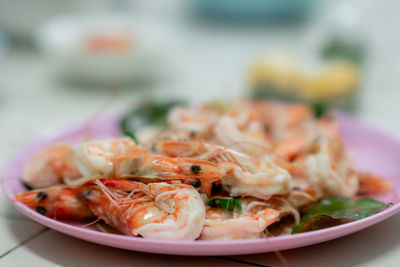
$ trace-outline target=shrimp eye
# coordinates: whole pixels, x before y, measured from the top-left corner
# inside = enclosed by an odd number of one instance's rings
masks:
[[[191,167],[192,172],[195,174],[197,174],[201,171],[201,167],[199,165],[195,164],[194,163]]]
[[[46,192],[42,191],[41,191],[36,195],[36,199],[39,201],[45,200],[48,196]]]
[[[22,184],[23,182],[24,187],[28,190],[33,190],[34,188],[28,183],[23,181]]]
[[[193,185],[196,189],[197,188],[201,186],[201,180],[199,179],[193,179],[192,182],[192,187]]]
[[[83,190],[81,194],[81,195],[83,198],[87,198],[87,197],[91,196],[91,191],[89,190]]]
[[[194,138],[196,135],[197,134],[196,131],[191,131],[189,135],[191,137],[189,138]]]
[[[40,214],[44,215],[46,212],[46,208],[42,206],[37,206],[36,211],[37,212]]]
[[[294,190],[301,190],[301,188],[297,186],[295,186],[291,189]]]

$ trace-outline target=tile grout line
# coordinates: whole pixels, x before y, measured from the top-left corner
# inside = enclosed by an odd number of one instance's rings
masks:
[[[50,229],[46,227],[45,228],[39,231],[28,238],[17,245],[13,247],[1,255],[0,254],[0,259],[4,258],[6,256],[15,250],[19,248],[27,243],[31,241],[42,234],[48,231]]]
[[[217,256],[213,258],[215,258],[223,259],[223,260],[235,262],[249,265],[253,266],[264,267],[271,267],[268,265],[264,265],[251,262],[246,261],[233,258],[226,257],[222,256]]]

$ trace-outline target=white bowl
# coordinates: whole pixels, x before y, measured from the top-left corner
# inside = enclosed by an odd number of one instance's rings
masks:
[[[41,28],[38,34],[38,44],[42,51],[53,57],[61,68],[63,74],[72,79],[81,81],[107,84],[114,83],[127,83],[149,78],[160,73],[163,65],[167,59],[168,51],[177,39],[168,28],[159,23],[147,21],[141,19],[112,15],[102,16],[60,16],[51,20]]]

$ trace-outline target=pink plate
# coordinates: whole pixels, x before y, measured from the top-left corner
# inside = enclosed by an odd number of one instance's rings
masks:
[[[52,143],[62,141],[76,144],[80,142],[87,132],[88,127],[81,125],[56,134],[47,136],[21,149],[5,166],[3,174],[3,188],[6,195],[13,205],[23,213],[34,220],[53,229],[78,238],[104,245],[131,250],[155,253],[181,255],[234,255],[267,252],[289,249],[310,245],[341,237],[358,231],[375,224],[393,215],[399,211],[400,205],[397,195],[400,186],[399,182],[400,174],[400,165],[397,161],[400,157],[400,144],[391,138],[359,123],[346,115],[340,115],[341,121],[342,133],[355,160],[358,169],[371,172],[391,180],[395,186],[393,191],[384,195],[370,196],[386,202],[393,202],[392,206],[379,213],[364,219],[350,223],[322,230],[306,233],[261,239],[230,241],[167,241],[138,238],[100,232],[93,228],[82,228],[75,224],[53,220],[41,215],[13,199],[16,193],[26,191],[20,181],[20,176],[26,163],[38,150]],[[91,137],[98,138],[120,136],[118,128],[118,116],[108,116],[95,121],[90,125]]]

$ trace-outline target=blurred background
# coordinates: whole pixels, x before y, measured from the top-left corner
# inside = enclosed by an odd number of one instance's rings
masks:
[[[0,136],[11,151],[49,129],[57,129],[92,116],[100,111],[125,111],[136,104],[149,99],[164,100],[179,98],[193,103],[215,99],[228,100],[243,96],[255,98],[274,98],[307,102],[314,105],[337,108],[353,113],[362,120],[400,138],[400,127],[397,116],[400,112],[399,100],[400,40],[398,28],[400,24],[400,2],[395,0],[142,0],[69,0],[0,0],[0,118],[3,131]],[[2,153],[3,160],[10,155]]]

